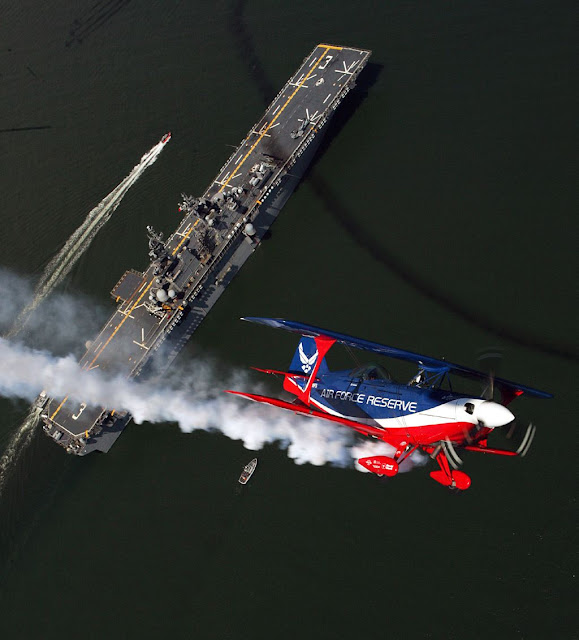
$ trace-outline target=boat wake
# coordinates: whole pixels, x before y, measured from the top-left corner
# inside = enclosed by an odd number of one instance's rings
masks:
[[[70,272],[74,266],[90,245],[95,236],[109,220],[126,194],[148,167],[154,163],[168,141],[171,137],[164,136],[162,140],[142,156],[141,160],[117,187],[100,202],[87,216],[83,222],[73,233],[59,252],[50,262],[45,269],[35,289],[33,298],[20,313],[5,337],[12,338],[18,335],[22,330],[31,314],[39,305]]]
[[[141,160],[117,187],[100,202],[87,216],[83,223],[74,231],[61,250],[50,262],[45,269],[35,289],[33,298],[19,314],[4,338],[14,338],[20,333],[31,315],[40,304],[69,273],[80,258],[87,249],[98,232],[108,221],[126,194],[148,167],[154,163],[170,138],[170,134],[166,134],[158,143],[142,156]],[[32,440],[40,414],[39,409],[33,404],[26,418],[11,438],[0,460],[0,496],[1,496],[11,471],[23,452]]]
[[[33,403],[30,408],[26,418],[11,438],[0,460],[0,496],[2,496],[5,486],[11,470],[19,458],[21,453],[27,448],[31,441],[40,418],[41,409]]]

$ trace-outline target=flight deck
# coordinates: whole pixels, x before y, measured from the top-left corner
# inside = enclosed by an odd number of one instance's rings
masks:
[[[322,44],[313,49],[224,165],[201,197],[182,195],[179,207],[183,217],[177,229],[167,239],[151,227],[147,227],[150,263],[144,272],[128,270],[110,292],[118,306],[98,335],[89,343],[80,363],[84,370],[98,369],[108,375],[120,375],[132,378],[158,375],[167,369],[248,258],[258,246],[308,167],[322,139],[328,122],[366,64],[371,52],[367,50]],[[107,452],[130,420],[130,414],[105,407],[94,407],[67,397],[59,399],[40,397],[45,432],[70,453],[84,455],[95,450]]]

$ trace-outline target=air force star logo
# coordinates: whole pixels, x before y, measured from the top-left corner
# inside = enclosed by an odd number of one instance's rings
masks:
[[[310,357],[306,356],[303,349],[302,343],[299,343],[299,354],[300,360],[302,364],[302,369],[306,375],[309,373],[314,365],[318,356],[318,351],[316,350],[314,354]]]

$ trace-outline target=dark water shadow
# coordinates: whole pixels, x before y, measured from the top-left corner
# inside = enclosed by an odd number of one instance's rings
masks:
[[[18,132],[25,131],[42,130],[46,129],[50,129],[53,127],[49,125],[45,125],[41,126],[35,126],[17,127],[0,129],[0,133]]]
[[[69,37],[65,43],[65,47],[70,47],[76,44],[82,44],[83,40],[106,24],[131,1],[129,0],[99,0],[79,18],[75,19],[69,33]]]
[[[70,475],[76,468],[80,468],[79,459],[65,455],[63,451],[42,434],[37,427],[28,446],[22,449],[7,478],[0,497],[0,520],[2,524],[0,531],[0,610],[10,594],[9,587],[14,574],[30,540],[35,534],[39,523],[51,509],[56,499],[70,483]]]
[[[356,244],[375,260],[385,266],[402,281],[449,313],[482,330],[520,346],[573,362],[579,362],[579,354],[572,346],[547,340],[522,329],[509,327],[485,316],[481,310],[470,308],[447,292],[412,269],[397,256],[379,243],[372,234],[356,221],[356,214],[347,208],[336,193],[316,169],[316,162],[364,100],[368,90],[376,82],[382,66],[370,62],[359,76],[356,87],[345,99],[330,122],[324,139],[305,176],[325,208]],[[236,0],[233,4],[230,23],[231,38],[238,50],[240,59],[246,63],[249,76],[255,85],[265,105],[269,104],[276,94],[256,52],[252,35],[244,22],[245,0]]]

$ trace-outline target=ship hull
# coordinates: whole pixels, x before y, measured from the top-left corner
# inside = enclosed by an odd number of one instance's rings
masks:
[[[201,197],[185,196],[180,208],[184,215],[178,229],[166,240],[148,228],[150,254],[154,260],[144,272],[126,271],[111,293],[119,306],[80,360],[82,369],[98,368],[101,374],[143,379],[162,376],[250,256],[259,246],[310,165],[327,131],[328,124],[368,60],[370,51],[320,44],[310,53],[227,161]],[[83,456],[93,451],[108,451],[131,419],[129,414],[102,407],[91,407],[75,399],[47,399],[43,415],[45,433],[70,453]]]

